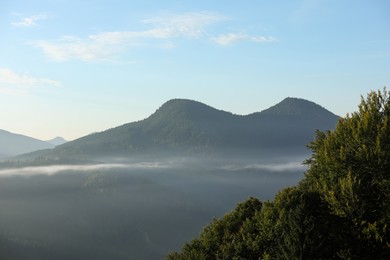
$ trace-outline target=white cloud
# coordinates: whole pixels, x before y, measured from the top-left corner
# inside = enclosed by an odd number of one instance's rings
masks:
[[[90,35],[86,38],[82,38],[70,36],[63,37],[55,41],[38,41],[31,43],[36,47],[41,48],[49,59],[58,62],[66,61],[75,59],[87,62],[96,61],[109,60],[117,54],[120,53],[133,46],[146,45],[150,44],[149,40],[164,40],[163,42],[151,43],[162,48],[171,48],[175,45],[170,42],[167,46],[167,40],[177,37],[193,38],[199,37],[203,35],[207,26],[222,20],[226,18],[219,15],[203,12],[199,13],[188,13],[180,15],[170,16],[161,16],[150,19],[143,20],[142,22],[147,25],[151,25],[152,28],[141,31],[116,31],[106,32]]]
[[[57,62],[62,62],[72,60],[80,60],[85,62],[102,61],[114,61],[117,55],[122,53],[134,46],[155,47],[165,49],[172,49],[177,45],[172,41],[176,38],[185,38],[189,39],[205,37],[210,38],[209,34],[205,31],[212,25],[227,19],[227,18],[221,15],[208,12],[192,12],[178,15],[162,15],[140,21],[145,25],[151,27],[144,30],[134,31],[110,31],[93,34],[83,38],[72,36],[65,36],[53,41],[37,41],[30,43],[41,49],[50,60]],[[249,41],[259,43],[278,41],[276,38],[269,36],[254,36],[246,34],[240,34],[230,33],[220,35],[216,37],[211,37],[211,40],[220,45],[227,45],[241,41]]]
[[[37,25],[36,21],[37,22],[39,20],[44,20],[48,17],[46,15],[42,14],[38,15],[35,15],[27,17],[23,17],[17,22],[13,22],[12,25],[19,27],[31,27]]]
[[[150,19],[143,20],[144,23],[157,25],[158,29],[162,29],[171,36],[175,36],[196,37],[200,36],[204,33],[204,29],[209,25],[227,19],[220,15],[215,14],[206,12],[200,12],[198,13],[189,13],[180,15],[172,16],[162,16]]]
[[[64,37],[59,40],[54,42],[42,41],[34,42],[33,45],[42,49],[46,55],[50,59],[57,62],[66,61],[72,59],[76,59],[84,61],[103,60],[112,56],[116,51],[115,51],[119,46],[115,46],[115,44],[109,44],[99,40],[89,39],[83,40],[79,38],[73,37]]]
[[[271,36],[253,36],[245,34],[237,33],[239,34],[234,33],[231,33],[227,34],[223,34],[213,38],[212,39],[214,42],[220,45],[227,45],[235,43],[241,41],[250,41],[258,43],[275,42],[277,41],[277,39]]]
[[[41,48],[48,58],[53,61],[60,62],[72,60],[79,60],[87,62],[96,61],[103,61],[110,60],[117,54],[123,51],[127,48],[133,45],[136,45],[142,35],[136,32],[104,32],[99,34],[91,35],[84,39],[71,36],[65,36],[58,40],[52,42],[46,41],[36,41],[31,44],[37,47]]]
[[[34,87],[56,86],[55,87],[62,85],[59,82],[51,79],[34,77],[27,74],[23,74],[15,72],[13,70],[6,68],[0,68],[0,92],[4,93],[13,94],[24,94],[28,93],[28,90]]]

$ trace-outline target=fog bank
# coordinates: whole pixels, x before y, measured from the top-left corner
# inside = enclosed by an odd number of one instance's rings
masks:
[[[183,244],[199,234],[200,230],[214,218],[219,217],[233,209],[235,205],[251,196],[264,200],[272,199],[277,191],[285,187],[297,184],[303,177],[304,168],[300,162],[283,160],[279,163],[256,163],[245,160],[226,163],[222,161],[206,161],[191,159],[180,159],[155,162],[112,163],[91,165],[60,165],[4,169],[0,170],[0,245],[0,258],[20,259],[163,259],[168,252],[179,249]]]

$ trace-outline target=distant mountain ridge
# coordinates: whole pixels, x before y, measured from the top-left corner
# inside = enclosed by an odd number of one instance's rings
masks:
[[[151,115],[143,120],[126,124],[97,133],[91,134],[73,141],[58,146],[50,150],[28,155],[22,158],[55,158],[59,160],[72,158],[85,159],[104,157],[125,157],[129,158],[140,155],[152,156],[165,153],[182,154],[189,154],[194,153],[203,155],[230,152],[240,155],[261,152],[265,152],[304,151],[306,146],[314,137],[316,129],[323,130],[334,129],[339,117],[313,102],[297,98],[287,98],[279,103],[263,111],[243,116],[216,109],[200,102],[184,99],[173,99],[166,102]]]
[[[24,135],[12,133],[8,131],[0,129],[0,158],[4,158],[34,151],[44,149],[52,148],[55,146],[47,142],[30,137]]]
[[[62,137],[57,136],[57,137],[54,138],[46,141],[47,142],[56,146],[59,145],[63,144],[67,142],[67,140],[66,140]]]

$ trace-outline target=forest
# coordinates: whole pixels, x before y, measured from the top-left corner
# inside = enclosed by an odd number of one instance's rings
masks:
[[[166,259],[344,259],[390,259],[390,103],[389,92],[385,88],[381,91],[371,91],[366,98],[362,97],[358,110],[339,120],[335,130],[322,132],[317,130],[315,140],[308,145],[313,154],[304,162],[308,167],[304,177],[298,184],[279,191],[273,200],[263,201],[252,197],[241,203],[232,211],[220,218],[216,218],[201,231],[200,235],[184,245],[180,252],[171,252]]]

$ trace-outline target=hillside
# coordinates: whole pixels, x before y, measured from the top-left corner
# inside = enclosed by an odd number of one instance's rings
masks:
[[[337,122],[339,117],[316,104],[306,100],[294,98],[286,98],[286,99],[272,107],[263,111],[244,116],[234,114],[214,108],[196,101],[181,99],[174,99],[165,103],[150,116],[144,120],[130,123],[86,136],[71,142],[66,143],[44,153],[39,153],[39,157],[54,158],[77,158],[89,159],[99,157],[128,157],[145,155],[180,154],[194,153],[199,154],[240,154],[251,153],[304,151],[306,145],[314,138],[314,134],[317,129],[324,130],[333,129]],[[34,158],[34,153],[26,157]]]
[[[44,149],[52,148],[55,146],[47,142],[23,135],[13,133],[0,129],[0,158],[4,158],[34,151]]]

